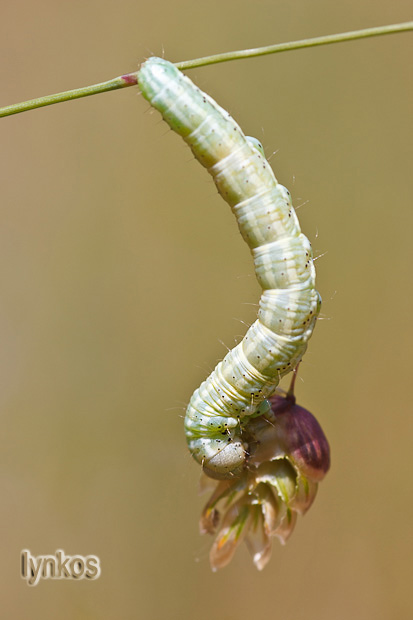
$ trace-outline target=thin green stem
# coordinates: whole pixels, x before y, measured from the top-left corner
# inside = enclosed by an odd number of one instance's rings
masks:
[[[180,69],[188,69],[213,64],[235,60],[318,46],[402,32],[413,30],[413,21],[403,23],[331,35],[262,47],[219,54],[182,62],[174,63]],[[136,72],[120,76],[106,82],[47,96],[0,108],[0,118],[37,108],[113,90],[137,84],[137,73]]]
[[[22,112],[62,102],[118,89],[137,84],[137,73],[133,73],[117,77],[111,80],[93,85],[63,92],[34,99],[0,108],[0,117],[8,116]]]
[[[413,30],[413,21],[404,23],[366,29],[331,35],[272,45],[263,47],[224,53],[200,58],[192,60],[174,63],[178,68],[182,70],[213,64],[246,58],[249,58],[282,52],[348,41],[403,32]]]

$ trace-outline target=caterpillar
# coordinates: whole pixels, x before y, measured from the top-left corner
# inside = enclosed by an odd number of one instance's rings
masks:
[[[281,378],[296,367],[305,352],[320,309],[321,299],[315,288],[315,273],[310,242],[302,233],[292,203],[290,192],[278,182],[258,140],[245,135],[231,116],[171,63],[161,58],[151,57],[141,65],[138,75],[138,84],[145,99],[160,112],[170,127],[184,139],[197,159],[210,173],[221,195],[235,214],[241,234],[251,250],[257,279],[263,291],[260,299],[258,317],[239,344],[229,352],[191,397],[185,416],[185,432],[189,448],[193,456],[203,467],[205,473],[212,478],[225,479],[240,475],[248,463],[248,444],[245,440],[249,420],[266,413],[269,406],[267,399],[275,390]]]

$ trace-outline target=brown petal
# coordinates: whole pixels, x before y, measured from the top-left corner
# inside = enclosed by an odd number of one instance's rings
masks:
[[[260,483],[254,490],[253,496],[257,498],[257,502],[260,504],[263,521],[264,531],[268,536],[272,536],[280,524],[286,513],[286,506],[281,500],[276,498],[272,489],[268,484]]]
[[[285,516],[280,525],[274,533],[274,535],[278,537],[280,541],[283,546],[285,544],[292,533],[294,529],[296,523],[297,517],[297,513],[294,511],[288,508]]]
[[[261,464],[256,472],[256,480],[259,482],[266,482],[276,489],[279,497],[287,504],[292,500],[296,492],[296,485],[297,475],[291,463],[285,458]]]
[[[245,487],[246,477],[245,475],[242,480],[238,479],[234,480],[225,480],[218,482],[214,480],[214,485],[215,489],[204,508],[201,516],[199,525],[201,534],[209,533],[214,534],[219,523],[219,512],[216,508],[217,503],[225,498],[231,498],[235,496],[237,492]]]
[[[297,482],[297,487],[296,494],[294,498],[290,504],[291,509],[292,508],[300,514],[303,515],[305,514],[312,504],[316,496],[318,487],[318,483],[314,482],[303,477],[299,475]]]
[[[252,517],[250,505],[246,501],[247,498],[243,498],[230,507],[225,515],[219,532],[210,552],[210,561],[212,570],[215,571],[227,565],[231,560],[238,546],[244,539],[250,525]]]
[[[258,570],[262,570],[268,562],[271,556],[272,547],[272,543],[266,529],[262,513],[259,511],[259,507],[257,505],[258,512],[251,525],[245,540],[248,549],[253,559],[253,561]]]
[[[208,507],[206,506],[203,511],[200,518],[199,525],[199,529],[201,534],[214,534],[219,524],[220,516],[218,509]]]

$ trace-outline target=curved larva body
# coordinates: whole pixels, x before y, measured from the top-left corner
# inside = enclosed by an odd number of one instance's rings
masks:
[[[310,243],[301,232],[288,190],[278,183],[258,141],[246,137],[231,116],[206,94],[201,91],[170,62],[158,58],[151,58],[140,67],[138,83],[144,96],[162,115],[164,119],[190,146],[195,156],[212,176],[221,195],[230,205],[236,217],[241,234],[251,249],[257,278],[263,290],[257,319],[240,343],[226,355],[211,374],[193,394],[186,413],[185,428],[189,449],[211,477],[228,477],[241,472],[246,460],[246,446],[242,438],[242,433],[252,416],[258,416],[266,407],[265,398],[271,395],[282,376],[295,368],[305,351],[320,308],[320,298],[315,288],[315,274]]]

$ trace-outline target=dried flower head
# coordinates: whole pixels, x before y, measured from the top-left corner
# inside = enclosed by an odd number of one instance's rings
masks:
[[[285,395],[276,394],[268,400],[268,412],[251,420],[246,427],[243,438],[248,445],[247,465],[240,476],[218,482],[203,477],[203,487],[214,485],[214,490],[201,515],[200,524],[201,533],[217,534],[210,553],[211,568],[216,571],[229,563],[240,543],[244,540],[253,558],[254,564],[261,571],[270,559],[273,536],[277,537],[283,545],[294,530],[297,514],[304,515],[314,501],[318,485],[328,471],[330,464],[330,452],[327,440],[318,422],[308,410],[296,405],[293,392],[295,373],[289,392]],[[224,512],[222,519],[218,509],[219,504],[223,504]]]

